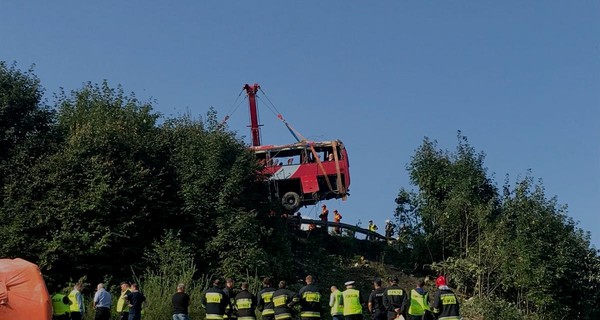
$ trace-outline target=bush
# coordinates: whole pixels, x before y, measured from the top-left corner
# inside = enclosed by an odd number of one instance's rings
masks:
[[[474,297],[465,301],[461,307],[461,314],[464,319],[475,320],[525,320],[526,318],[520,314],[518,309],[514,304],[499,298],[492,297],[480,299],[476,297]]]

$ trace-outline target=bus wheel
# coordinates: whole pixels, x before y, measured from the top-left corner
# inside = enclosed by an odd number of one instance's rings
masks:
[[[282,204],[284,208],[291,211],[295,211],[300,205],[300,197],[297,193],[293,192],[288,192],[283,195],[282,200]]]

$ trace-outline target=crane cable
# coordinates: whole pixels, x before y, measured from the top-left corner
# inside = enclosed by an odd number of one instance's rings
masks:
[[[246,99],[246,97],[243,98],[238,104],[238,101],[240,97],[244,91],[244,89],[242,89],[238,95],[236,99],[232,105],[229,110],[230,110],[226,115],[219,125],[219,127],[221,127],[225,125],[225,124],[233,114],[234,113],[236,112],[239,107]],[[236,104],[237,102],[237,106]]]

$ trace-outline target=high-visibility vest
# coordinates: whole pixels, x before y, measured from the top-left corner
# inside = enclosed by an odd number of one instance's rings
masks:
[[[72,290],[68,296],[68,297],[71,302],[70,309],[71,312],[81,312],[81,309],[79,303],[77,299],[77,294],[82,294],[78,291],[76,290]]]
[[[69,314],[70,310],[69,305],[64,303],[64,301],[65,295],[58,293],[56,293],[51,297],[53,310],[53,315],[60,315]]]
[[[360,292],[355,289],[347,289],[342,293],[343,299],[343,316],[351,315],[362,314],[362,306],[360,302]]]
[[[412,289],[410,295],[410,305],[408,310],[408,314],[411,315],[417,316],[421,316],[426,312],[424,311],[429,310],[429,307],[427,301],[427,292],[424,296],[419,293],[414,289]]]
[[[126,291],[122,292],[121,293],[120,297],[119,297],[117,302],[116,311],[120,313],[128,312],[129,311],[129,307],[125,300],[126,295],[131,292],[128,288]]]
[[[342,302],[342,296],[343,296],[341,291],[336,291],[335,293],[331,293],[334,295],[334,302],[332,307],[331,308],[331,315],[343,315],[344,310]]]

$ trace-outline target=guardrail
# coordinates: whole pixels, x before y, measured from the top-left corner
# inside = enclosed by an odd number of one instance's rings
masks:
[[[333,228],[338,227],[342,230],[350,230],[356,233],[364,234],[372,239],[387,240],[385,236],[369,230],[361,228],[357,226],[338,222],[317,220],[308,219],[293,217],[288,217],[288,222],[303,225],[310,225],[323,226],[327,228]]]

